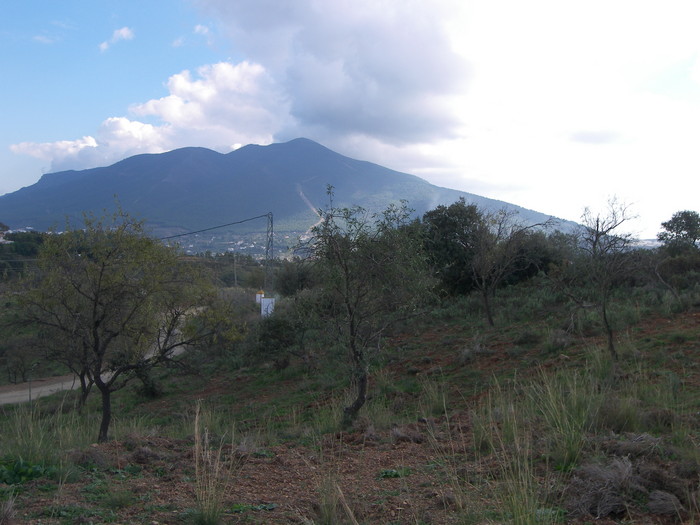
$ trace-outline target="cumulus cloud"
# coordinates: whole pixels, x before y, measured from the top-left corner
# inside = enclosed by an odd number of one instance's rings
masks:
[[[288,111],[283,97],[279,94],[262,66],[245,62],[236,65],[226,62],[200,67],[194,74],[187,70],[172,76],[167,83],[168,96],[132,106],[130,112],[134,119],[123,117],[110,117],[102,123],[95,137],[90,136],[75,140],[44,143],[23,143],[12,146],[13,152],[28,154],[51,162],[51,170],[83,168],[110,164],[131,155],[148,152],[160,152],[184,146],[202,146],[228,152],[234,144],[271,143],[276,130],[283,126]],[[157,124],[145,123],[137,118],[158,120]]]
[[[200,2],[200,7],[220,22],[217,32],[224,31],[247,59],[239,63],[223,62],[173,74],[167,82],[167,96],[132,105],[129,117],[105,119],[88,150],[82,139],[41,144],[24,143],[21,151],[53,160],[52,168],[87,167],[93,162],[105,163],[136,152],[199,145],[225,150],[233,144],[266,143],[307,135],[333,147],[383,149],[396,155],[415,144],[454,136],[461,121],[454,108],[454,99],[465,86],[467,64],[454,50],[444,22],[447,5],[455,0],[437,0],[429,5],[417,0],[387,0],[379,4],[372,0],[340,0],[331,4],[314,0],[283,2],[244,0],[236,3],[212,0]],[[133,30],[124,26],[99,46],[104,51],[120,41],[134,38]],[[192,34],[209,39],[213,33],[209,25],[195,24]],[[184,44],[183,38],[173,41],[173,47]]]
[[[126,26],[121,28],[114,31],[112,35],[111,39],[103,42],[99,45],[100,51],[104,52],[111,47],[111,45],[123,40],[132,40],[135,35],[132,29]]]
[[[290,102],[290,111],[294,119],[292,128],[280,131],[280,135],[314,134],[318,136],[343,137],[355,135],[368,135],[396,145],[414,143],[453,135],[459,123],[453,108],[453,98],[465,88],[469,65],[454,51],[445,23],[445,15],[449,2],[441,1],[430,2],[395,0],[379,2],[372,0],[340,0],[332,3],[315,0],[301,0],[293,2],[200,0],[199,4],[218,19],[236,44],[242,48],[250,59],[265,65],[270,75],[284,90]]]
[[[151,125],[121,117],[113,117],[105,120],[96,133],[96,137],[86,136],[72,141],[68,140],[44,143],[25,142],[11,146],[12,152],[26,154],[50,162],[52,171],[107,165],[127,156],[139,153],[165,151],[168,144],[167,137],[168,129],[160,129]]]
[[[216,37],[217,51],[223,47],[221,36],[229,37],[231,56],[243,57],[240,61],[211,64],[170,76],[163,97],[135,103],[126,117],[108,119],[88,138],[44,144],[22,143],[12,149],[53,161],[55,167],[86,167],[92,162],[114,161],[134,153],[198,145],[226,151],[234,144],[265,143],[306,136],[346,154],[424,176],[433,182],[513,202],[575,220],[581,209],[616,193],[632,203],[646,198],[658,203],[664,196],[657,189],[644,198],[639,180],[657,180],[661,172],[670,187],[679,187],[697,179],[700,112],[697,95],[700,78],[700,44],[696,28],[700,7],[696,0],[670,0],[661,11],[651,2],[597,0],[575,3],[547,0],[518,1],[460,0],[192,0],[211,23],[191,27],[189,34],[173,42],[173,46]],[[587,181],[576,190],[552,199],[550,189],[560,187],[563,180]],[[103,43],[105,48],[134,35],[125,27]],[[669,195],[667,207],[653,206],[668,219],[672,212],[679,195]]]
[[[180,132],[193,131],[203,131],[210,140],[215,132],[224,137],[237,137],[236,140],[225,138],[224,143],[240,142],[241,138],[248,137],[264,141],[269,139],[283,123],[286,108],[281,95],[276,91],[276,87],[261,65],[245,62],[235,65],[228,62],[200,67],[194,77],[190,71],[184,71],[171,77],[167,84],[169,95],[160,99],[156,99],[131,107],[132,113],[139,116],[155,116]]]
[[[83,138],[71,141],[66,140],[49,143],[43,143],[25,142],[11,145],[10,148],[13,153],[26,154],[42,160],[59,163],[66,159],[73,158],[82,150],[86,148],[93,148],[97,147],[97,143],[92,136],[85,136]]]

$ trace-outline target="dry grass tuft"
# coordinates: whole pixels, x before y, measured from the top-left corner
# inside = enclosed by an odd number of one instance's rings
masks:
[[[7,500],[6,500],[0,504],[0,525],[10,525],[16,513],[15,504],[15,495],[11,493]]]
[[[195,469],[195,495],[198,508],[197,522],[201,524],[213,525],[220,522],[224,507],[224,500],[234,480],[237,469],[241,464],[233,453],[225,454],[224,438],[220,439],[218,444],[213,444],[209,431],[202,423],[202,409],[200,401],[196,406],[195,417],[195,443],[194,447]],[[235,448],[231,446],[231,451]]]

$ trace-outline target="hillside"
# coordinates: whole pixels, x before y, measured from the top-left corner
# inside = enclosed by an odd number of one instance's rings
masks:
[[[67,219],[79,225],[83,212],[91,211],[100,216],[104,210],[115,209],[115,198],[126,212],[146,221],[156,235],[164,236],[226,224],[272,212],[276,231],[305,231],[317,220],[315,210],[328,205],[327,185],[335,187],[335,204],[340,207],[359,205],[373,212],[385,209],[388,204],[406,200],[419,216],[440,204],[451,204],[461,197],[485,209],[494,210],[507,207],[517,211],[524,222],[535,223],[546,221],[550,216],[511,204],[433,185],[415,176],[399,172],[371,163],[346,157],[307,139],[296,139],[289,142],[265,146],[249,145],[224,155],[204,148],[184,148],[160,154],[147,154],[130,157],[110,166],[78,171],[68,171],[46,174],[36,184],[0,197],[0,219],[14,229],[30,226],[36,229],[63,229]],[[257,221],[238,226],[234,231],[265,231],[265,222]],[[562,223],[566,229],[571,223]]]
[[[628,523],[647,524],[694,523],[697,512],[698,449],[689,445],[698,436],[697,399],[700,388],[697,358],[700,317],[697,311],[641,317],[628,328],[624,352],[615,368],[605,361],[601,336],[580,334],[562,342],[551,328],[552,318],[535,320],[514,301],[503,317],[524,317],[490,330],[462,314],[469,301],[437,310],[409,329],[396,332],[386,344],[386,357],[374,371],[372,397],[361,420],[350,432],[337,432],[338,407],[343,405],[342,369],[306,369],[300,362],[279,373],[261,364],[223,371],[208,367],[205,375],[182,377],[167,371],[159,379],[168,389],[163,397],[148,401],[134,389],[119,398],[120,417],[112,442],[90,445],[95,420],[59,410],[71,398],[47,400],[33,409],[4,412],[3,424],[9,436],[16,425],[33,425],[33,433],[6,440],[7,452],[22,445],[27,460],[52,455],[34,440],[51,432],[51,421],[71,421],[62,438],[74,446],[61,461],[63,470],[24,483],[14,497],[15,523],[326,523],[493,523]],[[196,403],[203,403],[199,431],[209,436],[205,472],[220,466],[226,477],[221,489],[222,514],[218,521],[202,521],[196,495],[218,489],[195,482],[209,479],[196,468],[197,442],[193,422]],[[577,418],[577,409],[590,418],[581,434],[565,426]],[[582,450],[567,467],[565,454],[569,447]],[[538,407],[542,409],[534,419],[528,412]]]

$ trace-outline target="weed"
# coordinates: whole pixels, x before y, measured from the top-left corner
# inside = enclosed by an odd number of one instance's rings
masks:
[[[360,525],[357,520],[347,501],[341,488],[333,475],[331,474],[325,476],[318,490],[320,499],[317,508],[318,525],[335,525],[345,523],[349,523],[353,525]]]
[[[63,413],[62,405],[50,415],[44,414],[36,403],[17,405],[5,413],[7,416],[0,430],[0,440],[5,455],[9,457],[23,458],[25,462],[44,466],[61,464],[63,460],[62,451],[87,445],[89,441],[86,419],[75,412]]]
[[[0,482],[9,485],[21,484],[37,478],[46,477],[52,477],[55,473],[57,469],[50,467],[45,467],[41,465],[28,463],[20,458],[15,460],[9,459],[0,461]]]
[[[443,378],[439,381],[431,378],[426,378],[421,381],[421,394],[419,400],[419,410],[422,417],[429,417],[438,415],[445,412],[447,405],[447,399],[446,390]]]
[[[6,499],[0,504],[0,525],[10,525],[16,513],[15,502],[16,496],[14,492],[10,492]]]
[[[585,442],[586,434],[602,403],[602,399],[588,377],[581,377],[577,372],[552,375],[540,371],[538,380],[527,388],[529,401],[543,418],[548,427],[552,432],[552,455],[557,469],[568,470],[575,465]]]
[[[218,446],[213,446],[208,428],[203,426],[203,420],[208,418],[203,415],[201,403],[197,402],[194,421],[195,439],[194,453],[195,461],[195,494],[198,507],[195,520],[199,525],[211,525],[219,522],[223,513],[223,501],[231,486],[238,465],[232,453],[227,459],[224,454],[224,445],[223,438],[220,439]]]
[[[129,490],[119,490],[117,491],[110,491],[102,497],[101,504],[108,509],[116,510],[130,506],[135,500],[134,494]]]
[[[274,503],[264,503],[255,505],[249,504],[244,504],[239,503],[233,504],[230,508],[231,512],[236,513],[242,513],[250,511],[271,511],[277,508],[279,506]]]
[[[378,479],[401,478],[408,476],[411,472],[411,469],[406,467],[400,467],[396,469],[384,469],[380,471],[378,475],[377,474]]]

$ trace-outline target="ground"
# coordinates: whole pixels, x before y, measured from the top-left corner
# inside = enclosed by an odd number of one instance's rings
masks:
[[[328,523],[405,524],[496,523],[506,521],[487,501],[493,484],[498,482],[498,457],[476,454],[471,432],[471,407],[480,394],[462,395],[462,401],[446,411],[377,429],[367,419],[350,432],[296,434],[270,443],[254,437],[233,440],[210,437],[210,472],[214,470],[221,442],[221,457],[227,473],[222,500],[223,523]],[[71,462],[81,466],[79,472],[67,473],[59,482],[43,477],[22,485],[15,494],[16,524],[101,523],[133,523],[162,524],[195,523],[197,482],[194,436],[178,439],[142,432],[67,453]],[[698,465],[685,465],[663,446],[648,446],[645,435],[618,433],[598,438],[596,449],[654,472],[657,478],[685,484],[697,491]],[[390,364],[386,373],[427,377],[453,365],[456,347],[461,344],[455,334],[435,332],[423,335],[427,340],[439,338],[450,351],[434,350],[441,345],[425,344],[433,350],[409,361]],[[486,378],[495,370],[521,367],[535,351],[519,350],[515,362],[513,346],[494,337],[487,352],[477,355],[465,368]],[[696,333],[700,326],[700,314],[693,312],[670,319],[660,318],[627,335],[642,344],[646,341],[666,340],[683,331]],[[679,516],[652,515],[631,507],[621,521],[641,524],[680,523]],[[668,351],[669,359],[697,360],[697,341],[680,336]],[[564,353],[550,354],[536,363],[545,370],[567,365],[581,350],[573,345]],[[192,402],[234,387],[227,381],[214,381],[189,394]],[[698,387],[697,367],[684,365],[683,380],[688,387]],[[148,411],[166,411],[172,408],[167,398],[150,403]],[[568,523],[617,523],[611,519],[562,519]],[[259,397],[274,404],[274,395],[263,391]],[[458,390],[459,375],[450,386]],[[534,474],[546,478],[543,469]]]

